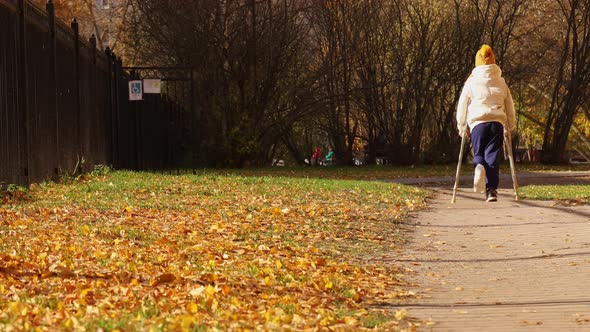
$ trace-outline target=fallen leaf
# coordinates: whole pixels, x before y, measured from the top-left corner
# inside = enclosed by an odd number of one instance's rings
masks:
[[[157,286],[161,284],[168,283],[172,282],[176,280],[176,276],[174,274],[168,273],[164,273],[155,278],[150,280],[149,284],[153,287]]]
[[[396,320],[401,321],[405,319],[408,315],[408,311],[405,309],[401,309],[397,311],[396,310],[395,315],[394,314]]]
[[[538,325],[542,325],[544,323],[541,321],[533,321],[523,320],[522,322],[521,320],[521,325],[534,326]]]

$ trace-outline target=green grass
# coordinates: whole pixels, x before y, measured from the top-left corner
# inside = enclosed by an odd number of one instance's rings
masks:
[[[271,200],[274,196],[288,195],[292,192],[297,194],[291,197],[300,201],[308,199],[310,194],[314,195],[313,199],[330,205],[330,201],[325,195],[344,195],[357,202],[367,199],[372,199],[371,195],[391,195],[394,188],[396,196],[411,196],[414,188],[378,182],[359,181],[351,176],[339,176],[343,174],[337,170],[332,175],[319,178],[305,176],[304,169],[297,169],[296,176],[290,177],[283,176],[282,173],[266,174],[264,169],[257,170],[228,170],[224,171],[210,170],[202,172],[197,175],[174,175],[121,171],[112,173],[103,181],[85,181],[73,182],[65,186],[53,183],[45,183],[36,186],[40,189],[28,194],[31,201],[23,201],[26,206],[45,207],[55,207],[73,205],[82,208],[92,208],[103,210],[132,206],[147,209],[175,209],[184,210],[194,205],[192,199],[204,198],[215,201],[233,200],[237,193],[254,195]]]
[[[361,322],[361,323],[363,327],[371,329],[377,328],[391,320],[391,317],[390,317],[382,312],[373,312],[365,318],[364,316]]]
[[[533,200],[549,200],[568,201],[572,203],[586,204],[590,204],[590,185],[531,185],[519,189],[519,193],[522,198]]]
[[[112,331],[116,330],[121,331],[129,330],[138,327],[145,328],[144,323],[148,320],[154,317],[158,317],[160,313],[155,305],[149,301],[142,303],[137,310],[119,315],[115,318],[104,317],[87,322],[85,327],[87,331],[94,331],[99,330],[108,331]],[[164,329],[157,326],[150,326],[151,331],[160,331]]]
[[[371,180],[393,179],[402,178],[416,178],[450,176],[454,176],[456,169],[456,163],[451,164],[435,165],[401,166],[370,166],[342,167],[334,166],[324,167],[320,166],[314,167],[270,167],[235,169],[206,169],[197,171],[199,174],[208,175],[216,174],[221,175],[259,176],[282,177],[336,179]],[[586,171],[590,170],[590,165],[548,165],[523,163],[516,165],[518,172],[543,172],[566,171]],[[507,163],[501,166],[505,169],[510,169]],[[467,161],[464,165],[468,165]]]

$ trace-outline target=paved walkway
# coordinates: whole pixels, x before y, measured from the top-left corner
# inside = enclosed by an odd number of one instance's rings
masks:
[[[564,207],[551,202],[527,201],[514,201],[511,189],[503,188],[499,190],[499,201],[495,203],[484,203],[483,194],[476,194],[467,188],[467,180],[459,191],[456,204],[450,204],[450,187],[435,189],[439,194],[430,203],[430,208],[415,217],[416,228],[408,247],[400,253],[385,258],[403,265],[418,297],[404,306],[412,317],[431,322],[418,331],[590,331],[590,206],[576,207]],[[547,183],[555,181],[524,177],[518,181]],[[582,173],[579,179],[569,178],[569,182],[586,182],[587,178]],[[504,186],[510,187],[512,182],[504,179]],[[556,178],[556,182],[565,182]]]

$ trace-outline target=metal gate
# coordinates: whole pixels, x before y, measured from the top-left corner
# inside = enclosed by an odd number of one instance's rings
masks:
[[[119,113],[118,148],[118,163],[120,168],[143,170],[155,170],[189,168],[196,166],[198,150],[195,110],[193,71],[191,67],[123,67],[123,72],[131,80],[161,79],[161,93],[155,94],[143,93],[143,100],[137,101],[120,101],[127,104],[121,108],[127,110],[123,113]]]

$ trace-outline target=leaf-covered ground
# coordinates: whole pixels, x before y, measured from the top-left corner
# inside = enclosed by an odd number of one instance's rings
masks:
[[[34,186],[24,194],[19,191],[3,196],[0,206],[0,330],[190,330],[340,330],[413,328],[405,318],[406,312],[388,313],[372,309],[374,303],[397,302],[412,294],[404,289],[394,267],[364,260],[382,252],[395,250],[400,240],[400,221],[407,212],[423,205],[427,191],[395,184],[361,181],[207,174],[177,176],[146,173],[114,172],[90,177],[66,184],[46,184]]]

